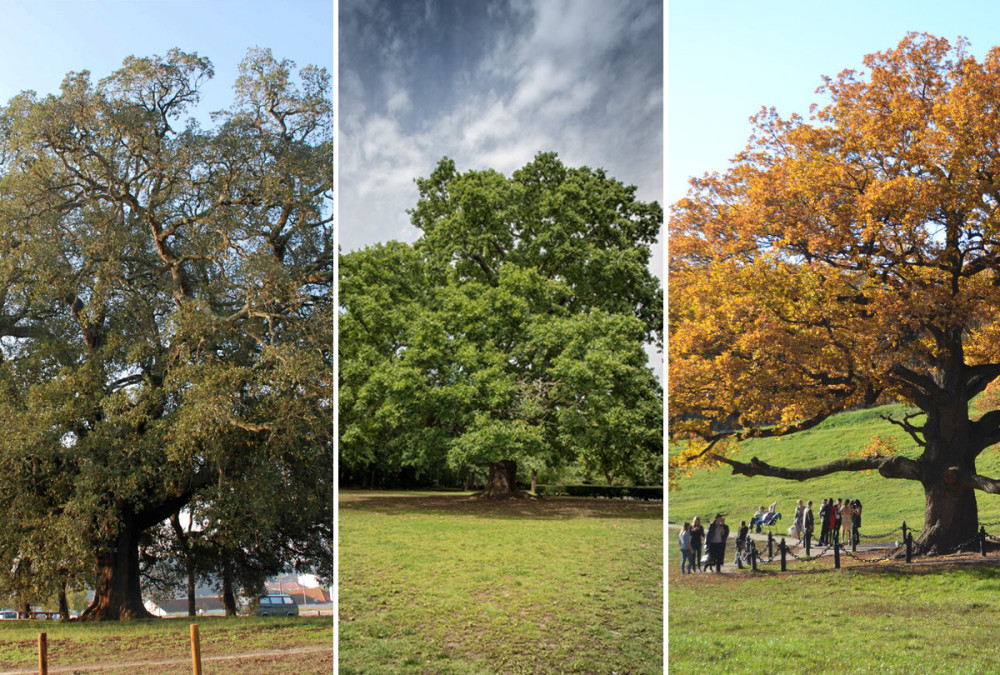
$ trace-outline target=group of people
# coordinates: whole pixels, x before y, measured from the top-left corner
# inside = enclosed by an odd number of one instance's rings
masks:
[[[721,572],[722,563],[725,557],[726,542],[730,533],[730,528],[725,522],[725,517],[718,513],[706,532],[699,517],[695,517],[691,523],[685,521],[679,536],[679,540],[682,556],[681,573],[691,573],[696,569],[700,571],[708,571],[714,567],[716,572]],[[707,553],[707,560],[702,563],[702,550],[703,542]]]
[[[706,532],[699,517],[695,517],[692,522],[685,522],[679,535],[679,543],[682,555],[681,568],[682,573],[691,573],[696,570],[707,571],[713,568],[720,573],[730,530],[722,514],[718,513]],[[828,499],[823,499],[818,514],[820,535],[818,541],[819,545],[832,545],[835,540],[845,542],[857,541],[861,522],[862,505],[859,499]],[[816,517],[812,512],[813,500],[804,503],[801,499],[796,502],[794,518],[788,534],[801,540],[812,536],[816,528]],[[754,528],[760,534],[762,526],[772,525],[781,518],[776,501],[766,509],[762,504],[751,518],[749,526],[742,520],[736,540],[738,550]],[[706,561],[702,559],[703,544],[707,553]]]

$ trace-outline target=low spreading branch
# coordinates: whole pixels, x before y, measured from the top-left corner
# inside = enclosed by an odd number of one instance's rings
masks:
[[[790,468],[773,466],[754,457],[749,463],[737,461],[722,455],[713,454],[712,458],[732,467],[735,475],[755,476],[759,475],[791,480],[802,481],[839,472],[852,471],[877,470],[883,477],[915,480],[919,480],[921,475],[919,462],[900,456],[873,455],[859,458],[843,458],[818,466],[806,468]]]

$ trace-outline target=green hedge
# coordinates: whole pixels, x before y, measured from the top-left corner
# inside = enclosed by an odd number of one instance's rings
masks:
[[[536,494],[548,496],[566,496],[604,498],[629,498],[637,500],[663,500],[663,486],[655,486],[629,487],[586,485],[537,485]]]

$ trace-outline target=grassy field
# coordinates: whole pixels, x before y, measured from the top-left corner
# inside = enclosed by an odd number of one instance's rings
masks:
[[[895,562],[866,565],[844,558],[842,570],[834,570],[832,558],[806,563],[789,560],[789,573],[782,574],[775,563],[758,572],[680,575],[675,526],[668,533],[668,669],[670,673],[1000,673],[1000,650],[994,638],[1000,623],[1000,567],[995,554],[986,560],[907,565]],[[888,532],[904,521],[919,531],[923,524],[924,494],[919,482],[884,479],[875,473],[843,473],[803,482],[733,475],[726,467],[681,478],[680,489],[668,494],[668,520],[675,524],[724,511],[733,529],[758,506],[776,501],[784,517],[774,532],[782,535],[791,523],[795,499],[813,499],[815,514],[823,497],[862,499],[864,506],[862,534]],[[875,435],[894,438],[900,453],[915,457],[920,451],[904,432],[879,418],[882,413],[901,412],[901,406],[841,414],[811,431],[781,439],[747,442],[738,455],[744,462],[754,456],[773,464],[797,467],[817,465],[859,450]],[[980,523],[1000,522],[1000,496],[978,494]],[[1000,455],[991,448],[981,456],[977,467],[982,474],[1000,478]],[[992,535],[1000,531],[1000,525],[986,528]],[[734,553],[730,542],[727,559]]]
[[[987,563],[958,566],[902,565],[854,566],[833,570],[829,561],[812,563],[807,572],[782,574],[774,572],[680,575],[676,547],[671,547],[668,604],[668,672],[687,675],[713,673],[783,673],[840,674],[849,673],[964,674],[1000,672],[1000,648],[994,638],[1000,626],[1000,574],[996,558]]]
[[[199,617],[193,621],[187,618],[113,623],[64,623],[49,621],[7,621],[0,623],[0,672],[37,667],[37,643],[39,631],[47,634],[49,668],[73,667],[79,673],[100,672],[104,674],[150,672],[155,666],[124,666],[120,669],[96,668],[108,664],[133,664],[181,660],[181,665],[155,665],[156,675],[190,674],[190,623],[198,623],[205,672],[236,672],[253,675],[278,672],[311,673],[330,673],[332,669],[333,622],[331,617]],[[212,658],[238,654],[254,654],[245,658],[213,662]],[[301,652],[276,655],[267,652],[297,649]]]
[[[428,496],[343,492],[340,496],[339,660],[341,673],[663,673],[663,525],[661,504],[558,498],[485,502],[460,494]]]
[[[859,498],[864,506],[861,534],[880,534],[899,527],[902,521],[919,531],[923,524],[924,495],[922,486],[916,481],[884,479],[875,472],[844,472],[802,482],[765,477],[734,476],[727,466],[714,471],[697,470],[692,477],[681,476],[678,488],[668,494],[668,521],[678,524],[700,516],[706,526],[716,512],[727,513],[727,523],[735,530],[741,520],[748,520],[758,506],[778,502],[777,510],[784,515],[774,533],[785,532],[791,524],[796,499],[813,500],[813,511],[816,516],[823,498]],[[828,420],[814,429],[778,439],[764,439],[749,441],[742,445],[736,458],[744,462],[755,456],[763,461],[780,466],[807,467],[822,464],[858,451],[870,442],[873,435],[893,438],[900,453],[914,458],[921,451],[905,432],[880,418],[882,414],[895,413],[899,418],[902,406],[885,406],[880,408],[842,414]],[[1000,522],[1000,495],[987,495],[981,492],[977,495],[981,523]],[[977,467],[981,474],[1000,478],[1000,453],[995,449],[987,449],[979,458]],[[1000,533],[1000,525],[987,528],[991,534]]]

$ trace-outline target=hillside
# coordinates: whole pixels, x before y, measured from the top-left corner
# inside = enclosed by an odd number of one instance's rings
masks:
[[[924,500],[923,488],[918,482],[886,479],[873,472],[845,472],[801,482],[765,477],[734,476],[727,466],[713,471],[699,470],[692,477],[680,476],[677,489],[670,491],[667,499],[668,521],[674,524],[692,520],[698,514],[706,526],[716,512],[724,512],[734,533],[741,520],[748,520],[760,504],[767,506],[777,500],[777,509],[783,516],[774,534],[785,533],[790,526],[797,499],[814,500],[813,511],[817,515],[823,497],[860,499],[864,506],[861,534],[880,534],[899,527],[902,521],[919,530],[923,522]],[[920,448],[903,430],[881,419],[880,415],[893,413],[898,417],[904,408],[900,404],[840,414],[813,429],[777,439],[754,439],[741,444],[738,457],[744,462],[755,456],[762,461],[781,466],[804,467],[818,465],[860,450],[877,434],[884,439],[892,437],[900,453],[914,458],[920,454]],[[980,523],[1000,522],[1000,496],[977,492]],[[979,473],[1000,479],[1000,453],[995,447],[984,451],[977,464]],[[990,534],[1000,533],[1000,525],[986,527]]]

